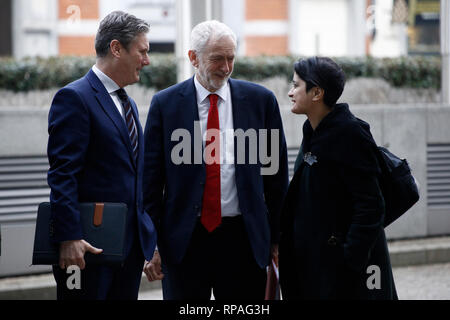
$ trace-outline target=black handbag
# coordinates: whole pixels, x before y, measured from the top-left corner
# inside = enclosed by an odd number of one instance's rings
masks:
[[[378,146],[379,153],[378,158],[380,163],[381,171],[380,182],[380,186],[385,202],[385,210],[384,227],[386,227],[396,220],[414,205],[419,199],[419,192],[417,184],[406,159],[402,159],[392,153],[386,148]]]

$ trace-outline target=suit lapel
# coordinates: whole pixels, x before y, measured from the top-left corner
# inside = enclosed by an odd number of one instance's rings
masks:
[[[96,92],[96,97],[100,105],[111,120],[119,132],[121,136],[122,140],[126,147],[128,151],[131,158],[132,163],[135,165],[132,153],[132,149],[130,140],[127,128],[125,122],[115,106],[114,102],[112,101],[111,97],[101,82],[92,70],[90,70],[87,75],[87,77],[91,85]]]
[[[250,109],[248,106],[248,98],[244,90],[241,90],[241,86],[235,80],[231,79],[229,80],[232,103],[233,121],[234,130],[239,129],[246,131],[249,127],[249,122],[248,113]]]
[[[199,121],[198,107],[197,98],[194,81],[194,77],[184,82],[184,85],[180,89],[179,94],[179,99],[180,99],[178,104],[179,108],[180,119],[183,123],[178,127],[183,128],[188,130],[192,138],[191,151],[193,156],[192,163],[197,163],[202,160],[203,151],[202,148],[202,139]],[[196,150],[195,146],[196,147],[200,147],[200,149]],[[197,156],[200,156],[200,159],[196,159]],[[194,132],[197,131],[197,134]]]
[[[250,125],[249,118],[249,114],[250,108],[248,105],[249,101],[245,92],[238,83],[238,82],[230,78],[229,82],[232,102],[233,122],[234,131],[241,129],[245,132],[249,129]],[[237,166],[238,152],[238,144],[237,137],[234,137],[234,150],[235,160],[234,162],[236,170],[236,176],[240,175],[239,174],[240,166]],[[245,151],[245,155],[249,154],[247,148]],[[243,152],[245,150],[240,150],[239,152]]]
[[[182,112],[191,120],[195,121],[199,121],[198,108],[197,99],[194,82],[194,78],[193,77],[183,83],[185,84],[181,87],[179,92],[181,96],[181,101],[180,107],[182,108]]]

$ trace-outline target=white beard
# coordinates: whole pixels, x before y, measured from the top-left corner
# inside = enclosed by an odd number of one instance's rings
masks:
[[[217,90],[221,88],[228,80],[231,75],[231,73],[226,76],[223,80],[214,80],[209,77],[201,71],[198,68],[198,73],[199,79],[200,79],[208,85],[208,87],[212,88],[215,90]]]

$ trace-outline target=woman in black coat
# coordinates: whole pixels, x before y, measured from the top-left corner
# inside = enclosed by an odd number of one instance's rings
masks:
[[[283,299],[397,299],[383,224],[384,212],[384,201],[377,178],[380,173],[377,157],[377,147],[372,137],[368,124],[358,119],[351,113],[347,104],[335,104],[344,89],[345,76],[340,67],[329,58],[315,57],[296,62],[292,88],[288,93],[293,103],[292,112],[296,114],[306,114],[308,118],[303,125],[303,139],[295,167],[295,171],[286,197],[281,219],[281,236],[279,249],[280,279]]]

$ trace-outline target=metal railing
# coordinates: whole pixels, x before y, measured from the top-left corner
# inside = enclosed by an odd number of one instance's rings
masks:
[[[19,157],[0,157],[0,222],[33,221],[36,217],[38,204],[49,199],[50,190],[47,184],[47,171],[49,167],[47,157],[45,156],[21,156]]]

